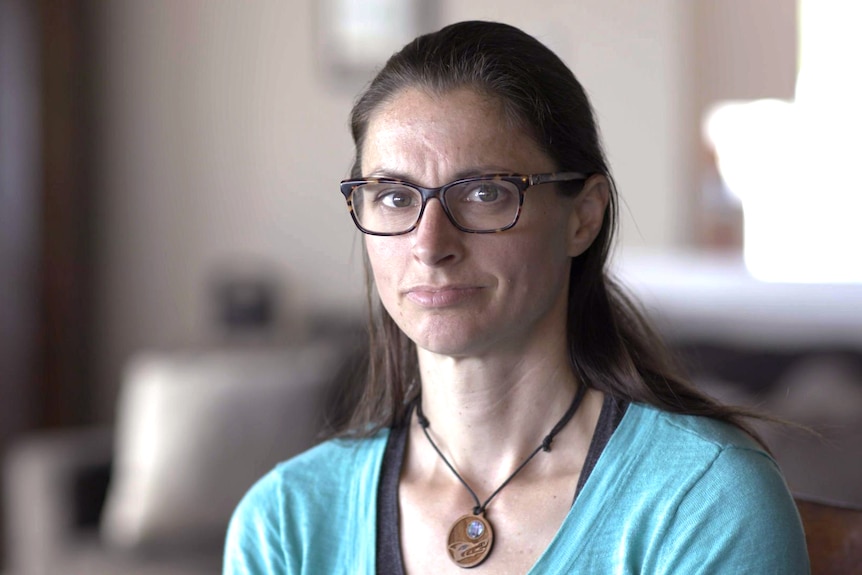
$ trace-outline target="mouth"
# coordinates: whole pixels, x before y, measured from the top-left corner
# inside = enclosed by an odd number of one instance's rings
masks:
[[[440,308],[454,306],[462,303],[478,294],[482,288],[477,286],[467,285],[433,286],[420,285],[412,287],[405,291],[405,297],[410,301],[422,307],[433,308]]]

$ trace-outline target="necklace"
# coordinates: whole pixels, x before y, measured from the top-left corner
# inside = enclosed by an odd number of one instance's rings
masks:
[[[446,465],[469,492],[475,503],[472,513],[465,514],[456,520],[450,529],[447,542],[447,551],[451,560],[460,567],[469,568],[477,566],[487,558],[492,548],[494,536],[491,524],[485,515],[486,508],[498,493],[541,451],[549,452],[554,438],[569,422],[577,410],[585,394],[586,385],[581,384],[566,412],[539,445],[490,496],[482,503],[476,494],[443,454],[431,437],[428,430],[430,423],[421,410],[421,393],[416,400],[416,413],[418,421],[430,444]]]

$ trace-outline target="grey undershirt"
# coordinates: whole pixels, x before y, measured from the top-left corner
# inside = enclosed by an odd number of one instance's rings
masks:
[[[376,556],[377,571],[378,575],[404,575],[400,544],[398,497],[398,486],[404,455],[408,426],[391,429],[384,455],[378,489]],[[596,427],[573,498],[573,503],[579,494],[607,444],[623,417],[629,404],[628,401],[615,399],[606,394]]]

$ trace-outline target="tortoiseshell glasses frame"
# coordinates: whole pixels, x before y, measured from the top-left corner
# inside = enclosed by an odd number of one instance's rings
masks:
[[[459,230],[469,233],[498,233],[512,228],[518,222],[526,190],[535,185],[560,182],[585,182],[589,176],[578,172],[560,172],[527,175],[513,174],[491,174],[459,179],[437,188],[426,188],[405,180],[386,178],[347,179],[341,182],[340,187],[355,225],[365,234],[381,236],[394,236],[409,233],[418,226],[428,201],[433,198],[438,199],[450,222]]]

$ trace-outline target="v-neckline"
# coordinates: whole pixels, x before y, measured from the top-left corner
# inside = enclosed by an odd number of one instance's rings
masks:
[[[391,430],[386,444],[378,484],[376,538],[376,570],[377,574],[396,575],[405,575],[400,543],[400,522],[398,500],[398,489],[401,470],[403,464],[407,433],[409,424]],[[551,542],[528,573],[532,573],[543,564],[543,560],[564,532],[570,530],[568,523],[580,523],[571,519],[580,497],[613,436],[622,423],[629,408],[629,402],[605,396],[596,427],[573,498],[572,507]]]

